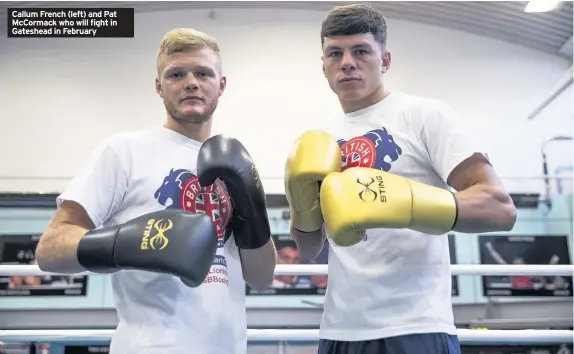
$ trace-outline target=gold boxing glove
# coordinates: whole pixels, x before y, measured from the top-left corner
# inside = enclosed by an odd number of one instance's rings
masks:
[[[297,139],[286,161],[284,180],[286,195],[290,210],[292,224],[295,229],[305,232],[312,232],[320,229],[323,222],[319,200],[319,184],[330,172],[339,172],[341,168],[341,153],[340,148],[335,138],[325,132],[316,130],[309,130]]]
[[[333,242],[340,246],[350,246],[362,241],[366,229],[383,228],[406,228],[430,234],[440,235],[452,230],[456,221],[458,209],[455,195],[449,191],[422,183],[383,171],[367,168],[356,167],[348,169],[341,173],[332,173],[325,178],[321,186],[320,201],[326,228]]]

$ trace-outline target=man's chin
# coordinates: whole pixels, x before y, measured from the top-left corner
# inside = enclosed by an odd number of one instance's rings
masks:
[[[363,99],[366,96],[363,90],[346,90],[342,91],[338,91],[338,97],[340,100],[347,101],[355,101]]]
[[[207,111],[208,110],[203,107],[192,107],[194,108],[190,108],[179,110],[178,115],[180,117],[183,119],[187,119],[191,120],[198,119],[205,116],[209,116],[209,115]]]
[[[196,115],[200,116],[206,113],[206,108],[202,105],[188,105],[183,107],[179,108],[179,113],[183,116],[192,116]]]
[[[177,120],[181,123],[194,124],[201,124],[209,120],[211,118],[208,116],[199,116],[195,115],[193,116],[184,116]]]
[[[173,119],[178,122],[181,123],[188,123],[199,124],[209,120],[210,116],[208,115],[203,114],[203,112],[192,112],[194,113],[186,112],[177,112],[180,113],[176,115],[172,115]]]
[[[209,120],[214,111],[207,106],[208,105],[203,104],[199,105],[187,105],[175,107],[166,107],[167,111],[174,120],[182,124],[186,123],[199,124],[203,123]]]

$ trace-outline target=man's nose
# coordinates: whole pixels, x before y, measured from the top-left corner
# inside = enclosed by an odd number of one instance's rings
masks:
[[[351,71],[356,69],[356,64],[351,52],[347,50],[345,50],[342,57],[341,62],[341,69],[344,71]]]
[[[196,77],[192,74],[191,73],[187,75],[186,80],[185,89],[188,90],[194,90],[198,88],[198,81]]]

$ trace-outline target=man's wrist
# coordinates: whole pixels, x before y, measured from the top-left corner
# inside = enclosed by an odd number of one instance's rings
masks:
[[[118,228],[112,227],[108,228],[98,229],[87,232],[79,241],[76,253],[79,264],[88,271],[96,273],[112,273],[118,270],[114,261],[114,243],[109,241],[110,238],[114,238]]]

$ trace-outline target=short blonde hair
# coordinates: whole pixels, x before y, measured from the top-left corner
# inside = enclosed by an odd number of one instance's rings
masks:
[[[158,76],[161,69],[162,57],[175,53],[191,50],[198,50],[208,48],[214,52],[220,61],[220,66],[219,70],[221,70],[221,59],[220,48],[217,40],[213,37],[205,33],[192,28],[177,28],[166,33],[160,42],[160,44],[157,56],[157,64]]]

